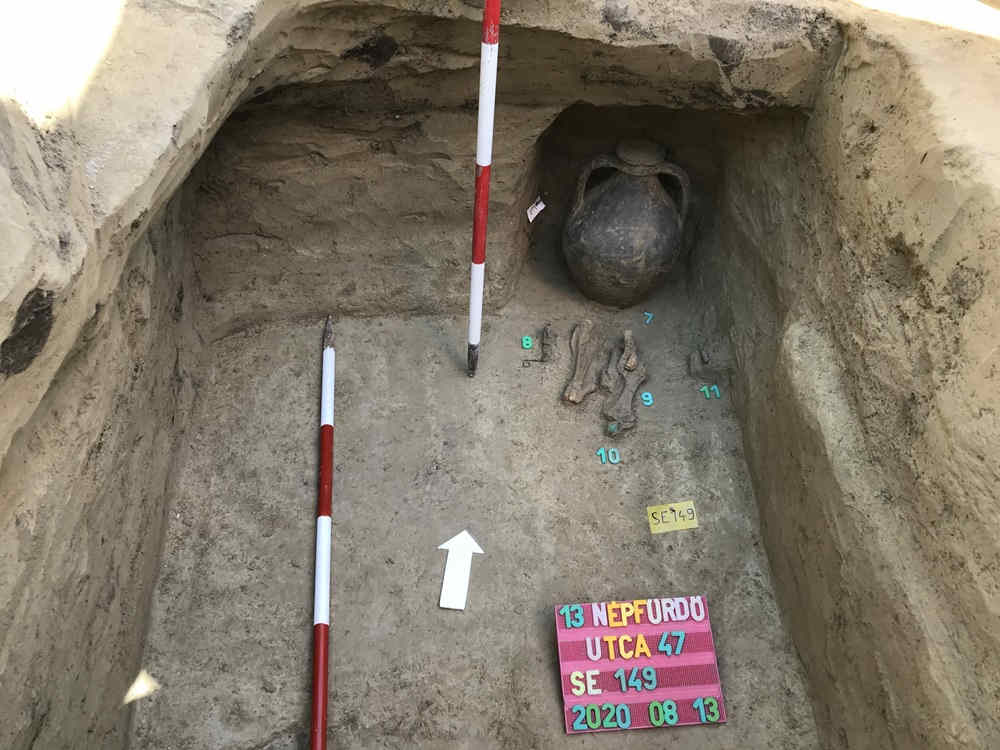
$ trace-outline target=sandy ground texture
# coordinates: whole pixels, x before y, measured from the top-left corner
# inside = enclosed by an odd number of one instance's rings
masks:
[[[672,282],[644,307],[620,312],[599,307],[554,284],[532,262],[515,301],[499,316],[488,316],[481,373],[470,381],[462,370],[462,318],[444,316],[343,319],[337,323],[338,356],[331,645],[330,739],[333,747],[620,747],[814,748],[819,745],[799,663],[778,617],[736,418],[721,381],[722,399],[706,400],[686,368],[697,316],[680,282]],[[247,331],[216,343],[194,421],[169,525],[144,664],[164,687],[137,707],[133,748],[291,748],[303,746],[308,722],[319,349],[322,322],[312,320]],[[710,604],[729,719],[728,725],[567,738],[562,723],[552,606],[560,602],[704,593]],[[570,372],[569,332],[586,315],[608,334],[632,327],[651,376],[644,388],[655,395],[634,433],[615,441],[602,436],[598,393],[576,408],[558,399]],[[464,613],[437,608],[445,555],[436,547],[466,527],[486,552],[474,559],[468,606]],[[652,536],[644,507],[680,499],[694,499],[702,524],[695,530]],[[560,336],[554,361],[523,367],[522,335],[537,336],[548,321]],[[621,464],[602,465],[594,450],[603,445],[620,449]],[[643,309],[655,315],[645,326]]]
[[[500,87],[497,151],[494,197],[511,196],[508,215],[520,218],[531,168],[503,187],[504,126],[527,145],[534,136],[507,117],[520,106],[541,129],[538,107],[564,108],[576,101],[736,112],[792,107],[805,117],[799,131],[767,134],[741,126],[722,173],[717,243],[706,242],[700,299],[714,299],[737,364],[729,394],[744,426],[744,445],[781,609],[806,668],[822,743],[829,747],[1000,748],[1000,530],[995,511],[1000,485],[996,448],[1000,425],[996,331],[1000,325],[1000,278],[996,270],[1000,168],[995,101],[1000,79],[996,26],[932,26],[846,2],[723,0],[504,0]],[[215,284],[215,331],[208,329],[201,248],[184,242],[189,213],[167,206],[235,107],[283,89],[354,81],[389,86],[404,100],[464,112],[468,126],[432,128],[393,158],[384,133],[337,135],[361,164],[369,150],[393,182],[429,151],[468,201],[478,69],[478,0],[386,0],[377,4],[322,0],[130,0],[110,4],[107,46],[83,65],[68,65],[59,37],[95,42],[71,14],[36,13],[38,25],[15,27],[0,78],[17,83],[60,62],[84,86],[48,113],[17,95],[0,101],[0,599],[0,747],[119,747],[132,715],[119,702],[138,669],[165,512],[175,479],[196,476],[172,470],[176,447],[187,445],[188,404],[201,379],[201,348],[238,329],[329,312],[326,296],[295,295],[227,321],[228,301],[261,303],[260,289],[296,290],[313,266],[333,270],[312,241],[325,232],[287,215],[253,226],[276,203],[262,184],[261,203],[246,206],[242,255],[218,247],[216,272],[246,270],[247,246],[276,247],[273,224],[297,230],[273,267],[301,271],[289,284]],[[380,295],[337,308],[342,314],[461,313],[470,209],[433,188],[436,197],[453,211],[438,253],[419,259],[439,269],[457,257],[454,275],[408,274],[406,263],[384,262],[386,277],[402,276],[414,295],[439,278],[452,307],[431,305],[366,280]],[[326,189],[350,174],[337,150],[308,156],[337,165],[324,174],[301,169]],[[270,159],[313,141],[304,129]],[[288,183],[291,209],[311,185]],[[499,254],[491,250],[492,284],[502,279]],[[385,193],[390,215],[410,197]],[[386,104],[393,128],[412,124]],[[405,246],[370,232],[381,250]],[[446,346],[462,346],[449,325]],[[418,234],[394,225],[404,241]]]

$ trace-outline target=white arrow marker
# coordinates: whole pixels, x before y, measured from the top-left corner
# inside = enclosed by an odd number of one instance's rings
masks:
[[[448,550],[442,585],[439,606],[443,608],[465,610],[470,578],[472,558],[473,554],[485,554],[468,531],[464,530],[440,545],[438,549]]]

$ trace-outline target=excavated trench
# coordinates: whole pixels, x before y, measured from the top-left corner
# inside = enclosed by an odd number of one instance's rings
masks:
[[[473,113],[432,107],[396,108],[383,85],[363,82],[277,92],[233,114],[180,198],[208,335],[204,378],[179,466],[144,663],[167,687],[138,710],[133,745],[151,747],[296,746],[302,739],[308,662],[309,535],[313,520],[317,313],[327,305],[338,311],[338,439],[335,523],[332,736],[337,747],[479,742],[498,747],[552,747],[564,742],[548,600],[700,592],[711,602],[732,724],[719,730],[686,730],[674,741],[691,748],[710,740],[723,747],[815,747],[818,741],[802,669],[780,621],[730,392],[730,351],[716,319],[719,296],[696,289],[694,257],[719,254],[718,219],[724,173],[744,137],[793,142],[801,114],[752,115],[574,103],[553,118],[549,107],[506,110],[498,157],[483,372],[471,382],[460,366],[468,239],[467,168],[452,142],[470,138]],[[624,138],[644,136],[666,144],[696,185],[683,263],[644,307],[619,311],[587,301],[569,282],[559,238],[580,166]],[[617,441],[623,463],[603,467],[594,452],[605,442],[597,395],[576,409],[558,400],[573,365],[567,343],[574,324],[590,317],[605,338],[635,330],[655,401],[634,433]],[[466,526],[487,550],[467,613],[458,616],[435,607],[441,560],[436,546]],[[694,498],[705,521],[695,534],[651,537],[644,507],[676,498]],[[522,335],[536,336],[546,322],[561,336],[554,361],[523,367]],[[663,739],[653,731],[628,738],[631,747],[659,747]],[[548,206],[529,227],[524,210],[539,194]],[[707,403],[698,388],[719,385],[726,398]]]
[[[739,70],[741,44],[713,39],[713,63],[669,46],[618,47],[525,28],[506,29],[502,48],[490,222],[482,372],[470,381],[463,370],[477,71],[475,25],[405,14],[341,9],[300,24],[178,190],[133,245],[113,299],[97,310],[30,430],[14,442],[2,476],[7,490],[26,485],[34,440],[62,429],[56,416],[74,408],[81,425],[101,424],[99,438],[81,448],[77,492],[90,498],[81,515],[58,520],[70,546],[103,572],[96,588],[65,575],[62,592],[83,602],[87,663],[65,667],[65,690],[80,704],[30,713],[12,746],[131,746],[146,748],[290,748],[303,746],[307,723],[320,330],[327,312],[338,319],[337,442],[333,539],[330,734],[334,747],[552,747],[609,740],[564,737],[551,618],[552,603],[701,593],[710,603],[729,721],[725,726],[629,733],[610,740],[631,747],[913,747],[938,735],[947,711],[920,675],[948,673],[964,696],[989,689],[973,675],[959,678],[954,655],[929,653],[924,625],[909,604],[933,585],[905,513],[891,507],[912,479],[898,446],[918,429],[921,375],[864,359],[892,323],[875,318],[926,291],[903,235],[884,234],[843,195],[870,178],[883,127],[907,116],[892,52],[872,44],[890,74],[842,63],[838,30],[822,16],[808,18],[811,107],[787,104],[788,83],[776,74],[773,91],[711,83],[721,66]],[[580,165],[627,137],[652,138],[690,175],[694,192],[683,263],[643,306],[619,311],[589,302],[570,284],[558,241]],[[633,433],[620,439],[621,464],[603,467],[594,452],[604,444],[597,398],[573,408],[558,399],[570,373],[569,333],[585,317],[607,337],[634,330],[656,400]],[[441,541],[467,527],[487,552],[475,564],[469,607],[462,615],[438,609]],[[650,536],[645,506],[693,498],[702,520],[696,531]],[[163,684],[129,714],[107,709],[107,686],[126,685],[140,666]],[[520,342],[550,322],[560,337],[554,360],[525,367]],[[913,316],[962,308],[975,281],[961,279]],[[538,195],[547,208],[530,224],[524,212]],[[698,388],[718,384],[723,398],[706,401]],[[991,720],[973,716],[975,731],[991,737]],[[928,337],[950,337],[946,314]],[[46,720],[49,710],[71,717],[58,729]],[[858,416],[874,400],[887,404],[881,412]],[[322,30],[332,13],[343,31]]]

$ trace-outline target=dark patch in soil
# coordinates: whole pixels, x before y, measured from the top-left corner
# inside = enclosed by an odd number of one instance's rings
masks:
[[[342,126],[342,116],[367,112],[379,112],[397,114],[408,111],[417,111],[428,106],[426,102],[407,102],[405,106],[397,101],[395,94],[385,81],[377,78],[372,78],[362,82],[343,82],[281,86],[267,91],[256,97],[232,114],[226,124],[227,129],[240,124],[252,122],[257,112],[266,108],[272,111],[304,108],[316,111],[308,115],[324,127],[335,129]]]
[[[650,38],[654,36],[650,30],[644,28],[633,19],[629,17],[628,7],[616,5],[611,0],[606,0],[602,13],[602,22],[609,26],[617,33],[625,32],[629,34],[646,38]]]
[[[744,96],[744,103],[749,107],[757,107],[768,108],[778,106],[778,101],[769,91],[760,89],[748,89],[750,90],[739,89],[740,93]]]
[[[745,54],[744,45],[738,41],[726,39],[719,37],[712,36],[708,39],[710,48],[713,53],[719,60],[727,74],[733,68],[737,66],[743,59]]]
[[[984,285],[983,276],[981,272],[959,264],[948,277],[947,284],[947,291],[954,297],[961,308],[967,311],[981,295]]]
[[[183,316],[184,289],[183,284],[179,285],[176,295],[175,302],[172,311],[172,316],[175,321],[180,321]]]
[[[51,331],[53,320],[52,308],[53,302],[53,292],[35,288],[26,295],[17,312],[11,334],[0,345],[0,371],[5,375],[17,374],[26,370],[44,346]]]
[[[807,13],[802,9],[769,2],[763,2],[750,7],[748,17],[751,29],[755,31],[786,31],[802,26],[807,17]]]
[[[399,50],[399,45],[395,39],[390,36],[381,33],[368,39],[361,44],[346,51],[341,55],[342,59],[361,59],[368,63],[370,67],[377,68],[388,62]]]

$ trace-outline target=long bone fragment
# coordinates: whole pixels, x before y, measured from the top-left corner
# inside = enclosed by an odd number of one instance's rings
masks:
[[[624,335],[624,347],[615,367],[617,377],[603,408],[603,415],[608,418],[607,434],[614,437],[637,426],[638,418],[634,402],[637,389],[647,380],[647,371],[645,365],[640,362],[637,347],[631,330],[625,330]],[[610,380],[612,376],[609,363],[602,380]]]
[[[616,343],[611,346],[607,360],[607,365],[601,373],[600,382],[600,387],[611,394],[611,398],[616,398],[624,381],[618,371],[618,363],[623,353],[623,349],[620,344]]]
[[[601,355],[605,344],[594,333],[594,323],[586,318],[575,327],[570,339],[570,347],[574,360],[574,368],[572,377],[563,392],[563,400],[573,404],[579,404],[591,393],[597,389],[597,380],[603,359]]]

